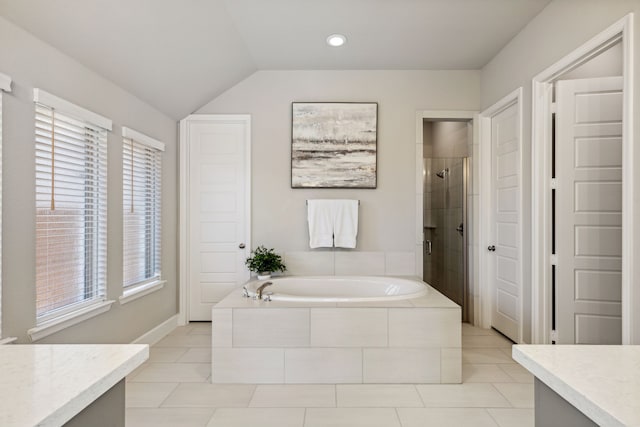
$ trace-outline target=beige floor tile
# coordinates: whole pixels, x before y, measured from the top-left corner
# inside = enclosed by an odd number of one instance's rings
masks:
[[[149,363],[147,362],[145,362],[132,371],[126,378],[126,382],[130,382],[141,372],[147,367]]]
[[[493,348],[475,348],[471,349],[463,348],[462,353],[462,364],[490,364],[513,363],[512,358],[499,349]]]
[[[210,335],[211,333],[211,322],[196,322],[194,323],[189,323],[192,327],[191,331],[188,333],[191,335]]]
[[[500,348],[499,350],[509,358],[510,363],[517,363],[512,357],[512,349],[510,348]]]
[[[421,396],[426,407],[511,407],[509,402],[492,384],[474,383],[466,383],[468,384],[450,385],[446,384],[418,385],[417,388]]]
[[[126,427],[205,427],[214,413],[214,409],[208,408],[128,408],[126,411]]]
[[[304,427],[401,427],[399,422],[395,409],[389,408],[311,408],[306,410],[305,421]]]
[[[302,407],[336,407],[335,385],[293,385],[287,384],[285,385],[258,385],[249,405],[251,407],[291,408]]]
[[[211,335],[191,335],[188,334],[184,335],[169,335],[157,343],[154,347],[204,347],[211,348]]]
[[[211,373],[211,364],[186,363],[148,363],[142,371],[132,378],[131,382],[205,382]]]
[[[533,377],[511,359],[510,344],[495,331],[462,324],[464,348],[462,352],[464,383],[460,385],[387,385],[367,384],[259,385],[212,385],[209,381],[211,370],[211,323],[197,322],[176,329],[151,349],[150,360],[127,377],[127,427],[163,426],[238,427],[270,426],[287,427],[338,427],[342,426],[391,427],[412,427],[430,426],[519,427],[533,427]]]
[[[477,336],[472,335],[468,336],[462,336],[462,348],[502,348],[511,349],[512,344],[514,343],[501,336],[496,335],[486,336]]]
[[[304,422],[305,409],[301,408],[222,408],[217,410],[207,426],[208,427],[302,427]]]
[[[155,408],[159,407],[162,403],[178,385],[178,383],[139,383],[131,382],[126,384],[126,391],[125,395],[126,399],[126,407],[142,407]]]
[[[514,382],[513,378],[509,376],[506,372],[501,369],[499,365],[491,364],[464,364],[462,367],[462,383],[481,383],[504,382]]]
[[[496,383],[494,385],[503,396],[510,402],[513,407],[520,408],[534,408],[534,388],[533,384],[509,383]]]
[[[183,363],[211,363],[212,357],[212,348],[189,348],[176,362]]]
[[[534,376],[527,370],[518,364],[500,364],[499,367],[516,382],[521,383],[526,383],[533,384]]]
[[[369,385],[337,385],[337,407],[368,407],[372,408],[389,407],[423,407],[424,405],[414,385],[406,385],[373,384]]]
[[[150,348],[150,353],[149,357],[148,362],[155,363],[171,363],[175,362],[189,350],[184,347],[158,347],[154,346]]]
[[[498,427],[498,425],[484,408],[399,408],[398,413],[402,427],[465,427]]]
[[[462,323],[462,336],[478,335],[477,336],[499,335],[495,330],[491,329],[486,329],[474,326],[467,323]]]
[[[163,403],[161,407],[224,407],[228,408],[237,407],[247,407],[255,390],[255,385],[226,385],[203,383],[195,383],[189,384],[185,383],[178,386],[167,398]]]
[[[534,409],[519,409],[497,408],[488,409],[489,414],[494,418],[500,427],[534,427],[535,424],[534,419]]]
[[[170,336],[182,335],[186,335],[190,333],[193,329],[194,328],[193,324],[188,324],[190,325],[180,326],[176,327],[169,335]]]

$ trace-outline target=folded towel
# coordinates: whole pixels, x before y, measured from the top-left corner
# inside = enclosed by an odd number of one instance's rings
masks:
[[[308,200],[308,217],[310,244],[310,248],[329,247],[333,247],[333,231],[334,205],[333,200]]]
[[[358,200],[335,200],[334,207],[335,210],[333,227],[334,235],[334,242],[336,247],[351,248],[356,248],[356,239],[358,227],[358,209],[359,205]]]

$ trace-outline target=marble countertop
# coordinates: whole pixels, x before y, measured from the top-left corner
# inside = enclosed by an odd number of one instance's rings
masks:
[[[514,359],[549,387],[596,423],[603,426],[617,426],[640,427],[640,346],[547,345],[514,345],[512,351]]]
[[[72,418],[140,365],[148,358],[149,352],[148,346],[140,344],[132,345],[36,345],[0,345],[0,426],[6,427],[51,426],[60,426]]]

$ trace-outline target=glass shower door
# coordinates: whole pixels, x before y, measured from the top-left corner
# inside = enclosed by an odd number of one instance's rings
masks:
[[[424,269],[424,280],[453,301],[463,307],[463,320],[466,320],[465,302],[467,298],[466,251],[466,240],[465,236],[466,220],[466,158],[429,158],[425,160],[424,229],[425,240]]]

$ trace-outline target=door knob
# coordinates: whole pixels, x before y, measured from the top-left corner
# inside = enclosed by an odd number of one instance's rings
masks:
[[[244,249],[245,248],[245,244],[244,243],[240,243],[239,246],[240,249]]]
[[[496,250],[495,245],[491,245],[486,248],[490,251],[492,251],[492,252]]]

